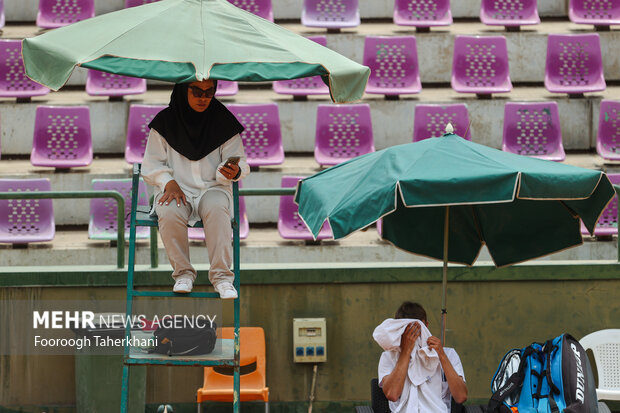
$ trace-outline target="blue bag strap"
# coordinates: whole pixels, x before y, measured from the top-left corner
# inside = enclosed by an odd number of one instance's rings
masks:
[[[552,340],[548,340],[544,346],[544,351],[546,359],[546,376],[549,388],[549,392],[547,396],[550,408],[552,413],[559,413],[559,409],[555,400],[553,396],[561,393],[560,391],[553,381],[551,371],[551,361],[553,349],[557,347],[553,344]]]

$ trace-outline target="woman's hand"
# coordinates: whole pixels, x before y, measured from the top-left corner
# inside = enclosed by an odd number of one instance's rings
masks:
[[[175,180],[170,180],[166,185],[164,189],[164,193],[159,200],[159,205],[163,205],[165,203],[167,206],[172,200],[176,200],[177,206],[180,207],[181,200],[183,203],[183,205],[186,205],[186,199],[185,195]]]
[[[236,177],[240,170],[239,166],[234,164],[228,163],[227,163],[223,165],[223,166],[219,168],[219,172],[226,178],[229,180],[233,180]]]

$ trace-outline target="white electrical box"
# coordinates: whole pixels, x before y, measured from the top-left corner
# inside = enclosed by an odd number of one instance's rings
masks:
[[[293,348],[294,362],[309,363],[325,362],[327,360],[326,341],[326,318],[293,318]]]

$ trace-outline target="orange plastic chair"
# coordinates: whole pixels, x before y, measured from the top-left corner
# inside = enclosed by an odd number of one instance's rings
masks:
[[[242,367],[256,363],[256,369],[246,374],[240,374],[240,401],[263,400],[265,404],[265,412],[269,413],[269,390],[266,386],[266,355],[264,330],[259,327],[240,327],[240,363]],[[233,402],[233,376],[216,372],[213,367],[204,367],[203,387],[198,389],[197,394],[198,412],[201,412],[201,403],[208,400]],[[234,339],[234,329],[230,327],[223,327],[222,332],[222,339]]]

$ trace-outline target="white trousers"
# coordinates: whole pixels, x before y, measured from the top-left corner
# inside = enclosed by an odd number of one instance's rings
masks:
[[[198,204],[198,213],[203,223],[207,250],[210,264],[209,281],[214,285],[222,281],[232,282],[235,274],[231,271],[232,261],[232,235],[230,205],[227,195],[221,191],[211,190],[203,195]],[[196,277],[196,271],[190,262],[189,245],[187,225],[193,207],[189,204],[177,206],[176,200],[172,200],[170,204],[159,205],[155,199],[155,208],[158,218],[160,232],[168,258],[173,268],[172,278],[186,277],[194,281]]]

